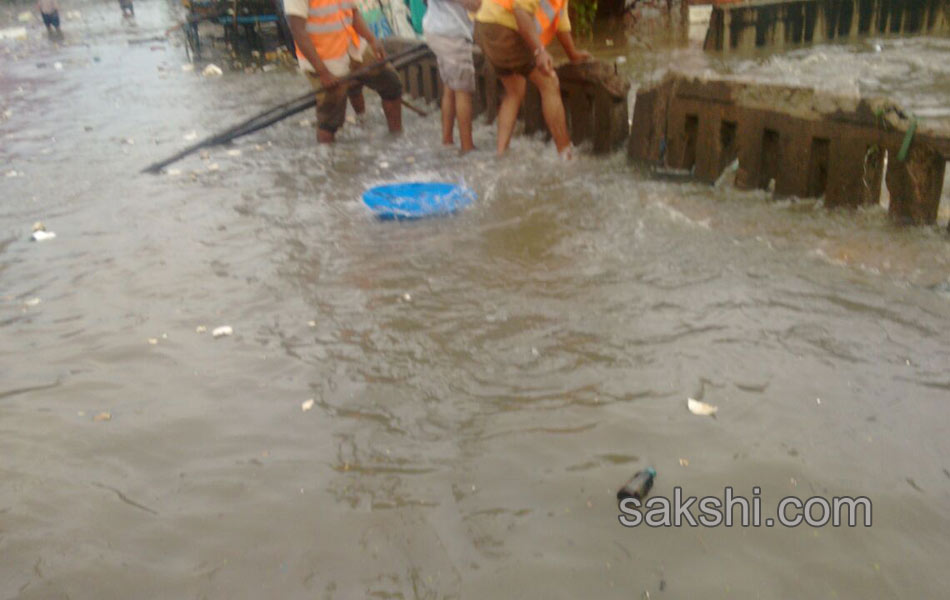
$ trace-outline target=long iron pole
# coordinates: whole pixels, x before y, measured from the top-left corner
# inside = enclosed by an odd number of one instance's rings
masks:
[[[316,94],[322,91],[322,87],[263,112],[225,130],[202,140],[161,161],[152,164],[141,171],[145,173],[157,173],[169,165],[203,148],[225,143],[273,124],[316,105]],[[397,68],[421,59],[431,52],[425,44],[420,44],[385,59],[360,68],[338,79],[338,86],[366,74],[388,62],[392,63]]]

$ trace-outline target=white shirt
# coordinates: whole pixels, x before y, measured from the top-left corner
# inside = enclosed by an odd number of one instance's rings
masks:
[[[360,38],[357,46],[351,40],[348,49],[347,54],[337,58],[328,60],[321,57],[325,66],[335,76],[340,77],[349,73],[351,61],[362,62],[363,55],[368,45]],[[307,19],[309,11],[309,0],[283,0],[285,16],[296,16]],[[315,70],[310,61],[303,57],[298,57],[299,68],[303,71],[315,72]]]
[[[429,0],[427,10],[423,20],[423,29],[426,34],[432,34],[450,37],[461,37],[472,42],[473,36],[473,23],[469,17],[468,11],[460,4],[451,0]]]

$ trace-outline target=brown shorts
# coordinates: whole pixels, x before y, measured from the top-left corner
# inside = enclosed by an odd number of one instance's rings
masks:
[[[527,77],[536,66],[535,57],[518,32],[502,25],[475,21],[475,39],[499,76],[505,76],[513,74],[519,74]]]
[[[344,124],[347,104],[347,96],[358,94],[364,85],[376,91],[384,101],[400,99],[402,95],[402,86],[398,74],[392,66],[388,65],[326,91],[317,91],[317,123],[319,128],[334,133]],[[322,85],[318,76],[314,72],[306,72],[311,86],[316,90],[322,90]],[[360,68],[362,64],[353,62],[351,66],[351,71]]]

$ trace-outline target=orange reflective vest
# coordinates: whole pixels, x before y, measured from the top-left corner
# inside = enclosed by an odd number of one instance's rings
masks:
[[[358,47],[360,43],[359,37],[352,25],[354,12],[357,8],[354,0],[310,0],[308,15],[306,23],[306,30],[321,60],[331,60],[345,55],[351,42]],[[304,58],[298,47],[297,49],[298,58]]]
[[[534,16],[536,27],[536,31],[543,46],[549,45],[556,35],[558,23],[562,13],[566,7],[567,0],[541,0],[538,8],[535,12]],[[490,0],[495,2],[510,12],[513,12],[514,6],[514,0]]]

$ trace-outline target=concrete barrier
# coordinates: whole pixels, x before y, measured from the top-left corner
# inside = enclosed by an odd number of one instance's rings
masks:
[[[706,50],[727,52],[747,50],[759,47],[779,48],[789,45],[819,43],[837,39],[855,38],[864,35],[898,35],[950,33],[950,0],[753,0],[740,3],[715,1],[704,46]]]
[[[627,154],[635,161],[689,171],[697,178],[713,184],[726,166],[738,158],[736,186],[745,189],[771,189],[776,196],[824,197],[827,208],[878,203],[883,182],[890,192],[890,214],[896,221],[930,225],[936,220],[946,163],[950,155],[950,132],[924,128],[892,102],[878,98],[866,99],[837,96],[805,88],[722,79],[702,79],[691,75],[671,73],[657,84],[638,90]],[[900,161],[901,148],[909,143],[906,157]],[[885,159],[888,165],[886,181],[884,175]]]
[[[613,65],[598,61],[583,64],[564,64],[557,68],[571,139],[576,146],[589,141],[595,153],[606,153],[621,147],[629,131],[627,101],[630,85],[626,79],[618,75]],[[412,97],[433,101],[441,98],[442,88],[435,57],[430,56],[399,70],[405,92]],[[474,98],[474,108],[476,115],[484,113],[489,122],[493,121],[504,93],[502,86],[492,67],[476,46],[475,59],[477,91]],[[546,130],[541,110],[540,95],[530,82],[520,116],[524,122],[526,134]],[[398,38],[389,38],[383,41],[389,53],[396,53],[420,42]]]

